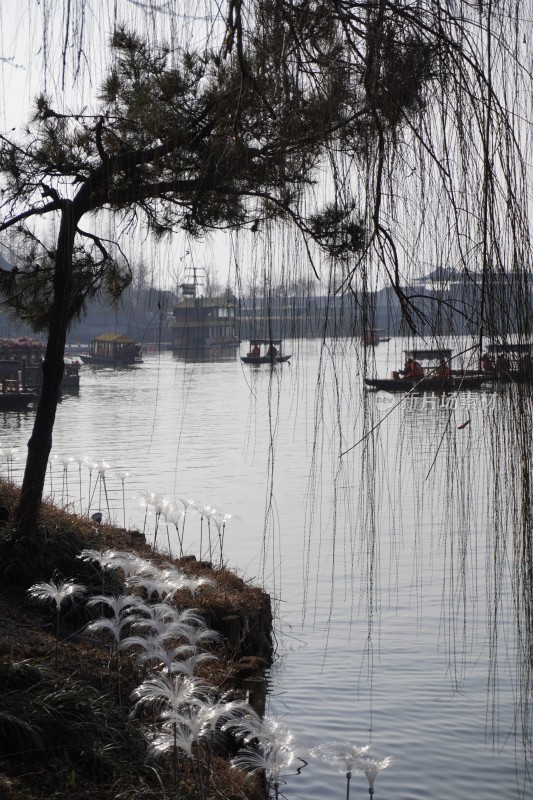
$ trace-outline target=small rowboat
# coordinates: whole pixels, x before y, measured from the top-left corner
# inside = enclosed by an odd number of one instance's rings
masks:
[[[241,356],[241,362],[248,364],[273,364],[289,362],[292,355],[285,355],[282,351],[282,340],[278,339],[251,339],[248,353],[244,356]]]
[[[369,388],[390,392],[452,392],[474,390],[491,381],[491,377],[480,373],[472,374],[451,369],[452,351],[447,349],[434,350],[426,349],[424,350],[411,350],[405,351],[406,362],[415,362],[417,369],[417,374],[409,378],[400,371],[392,373],[392,378],[365,378],[365,383]]]

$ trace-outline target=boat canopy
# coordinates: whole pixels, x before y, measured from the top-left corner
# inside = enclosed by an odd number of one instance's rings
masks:
[[[104,333],[97,336],[92,339],[93,342],[110,342],[120,344],[135,344],[135,340],[122,334],[108,333]]]
[[[404,351],[406,358],[410,358],[424,360],[442,359],[449,360],[452,358],[452,350],[448,349],[417,349]]]
[[[281,347],[282,343],[282,339],[274,339],[270,338],[266,339],[258,339],[254,338],[249,340],[250,342],[250,346],[259,346],[268,345],[266,346],[272,345]]]
[[[497,344],[493,343],[488,346],[489,353],[498,354],[530,354],[532,349],[532,344],[519,343],[521,344],[503,343]]]

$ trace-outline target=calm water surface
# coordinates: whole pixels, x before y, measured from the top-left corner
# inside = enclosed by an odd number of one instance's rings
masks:
[[[64,398],[58,410],[53,452],[57,457],[46,486],[50,495],[77,511],[99,510],[154,537],[155,519],[139,503],[138,492],[150,490],[173,499],[193,499],[235,515],[225,528],[224,557],[232,569],[264,586],[273,596],[278,617],[278,661],[272,671],[271,712],[284,719],[306,747],[325,741],[372,741],[376,756],[395,755],[395,763],[376,778],[376,798],[516,798],[530,795],[515,716],[517,695],[515,642],[507,586],[503,585],[497,652],[487,619],[487,530],[490,526],[491,473],[486,467],[486,418],[498,400],[490,391],[448,400],[433,398],[411,402],[362,390],[364,369],[384,376],[401,364],[402,340],[377,347],[374,363],[364,364],[352,343],[295,342],[293,363],[274,369],[243,366],[237,358],[213,363],[186,363],[169,353],[147,354],[141,367],[119,370],[83,367],[79,396]],[[343,775],[312,759],[299,776],[288,778],[285,796],[310,800],[346,796]],[[20,480],[25,445],[34,419],[31,413],[2,416],[1,445],[20,448],[21,459],[12,465],[14,479]],[[61,460],[70,455],[108,462],[104,485],[86,468]],[[198,555],[200,544],[199,518],[186,519],[185,549]],[[366,796],[366,778],[353,774],[351,798]],[[160,545],[167,544],[167,528],[159,527]],[[219,558],[218,538],[213,530],[213,557]],[[119,470],[128,470],[123,497]],[[202,543],[204,556],[209,543],[204,527]],[[170,545],[178,547],[174,528]],[[495,674],[497,691],[490,689]]]

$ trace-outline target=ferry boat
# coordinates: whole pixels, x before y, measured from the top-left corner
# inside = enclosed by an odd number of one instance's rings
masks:
[[[81,361],[86,364],[100,366],[127,366],[142,363],[142,350],[141,345],[134,343],[136,341],[122,334],[104,333],[91,339],[91,347],[89,353],[80,354]]]
[[[389,392],[406,392],[414,390],[424,392],[451,392],[478,389],[484,384],[490,381],[490,376],[481,373],[471,374],[465,371],[451,369],[452,351],[448,349],[427,349],[423,350],[405,350],[406,365],[403,370],[394,371],[390,378],[365,378],[365,383],[368,387]]]
[[[234,353],[240,343],[236,331],[236,326],[238,303],[237,299],[229,289],[221,296],[210,297],[202,295],[202,284],[195,268],[190,282],[180,284],[181,297],[177,306],[173,308],[173,318],[171,324],[171,343],[168,348],[177,354],[187,356],[205,356],[216,354]]]

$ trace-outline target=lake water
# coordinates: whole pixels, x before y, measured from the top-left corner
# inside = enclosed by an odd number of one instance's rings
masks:
[[[406,341],[396,340],[364,355],[350,342],[293,342],[293,363],[272,369],[244,366],[237,357],[220,362],[188,363],[168,353],[148,353],[142,366],[123,370],[83,367],[79,396],[65,396],[59,407],[52,453],[58,456],[50,470],[46,488],[51,497],[76,511],[99,510],[116,522],[154,534],[156,517],[139,504],[139,492],[152,491],[172,499],[192,499],[235,515],[225,526],[224,557],[230,567],[271,592],[277,615],[278,660],[272,671],[269,712],[283,719],[300,739],[302,756],[315,743],[336,741],[372,742],[375,756],[394,755],[395,763],[376,778],[377,798],[483,798],[487,800],[531,796],[522,743],[518,657],[511,593],[512,568],[500,564],[497,582],[492,556],[495,483],[512,474],[499,450],[491,447],[492,423],[509,398],[489,390],[451,398],[428,397],[407,400],[363,390],[364,370],[385,376],[400,365]],[[309,765],[282,789],[287,797],[315,800],[346,796],[344,776],[326,764],[309,759]],[[20,481],[25,447],[33,421],[32,412],[1,417],[1,447],[18,448],[21,459],[4,465],[4,471]],[[189,517],[184,532],[185,550],[199,555],[200,518]],[[91,470],[62,460],[69,455],[108,462],[104,483]],[[353,774],[351,798],[367,793],[366,778]],[[212,528],[213,558],[219,559],[218,536]],[[166,546],[167,527],[160,524],[157,541]],[[503,458],[501,475],[493,469],[495,454]],[[210,545],[204,525],[201,543],[204,555]],[[170,527],[171,546],[177,550],[176,530]],[[122,484],[115,471],[131,472]],[[495,587],[499,589],[497,609],[493,602]]]

